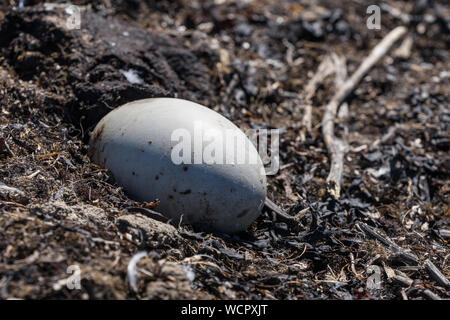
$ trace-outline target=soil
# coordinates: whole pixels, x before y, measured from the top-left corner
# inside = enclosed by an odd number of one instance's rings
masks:
[[[449,25],[450,9],[444,1],[382,1],[380,31],[367,28],[367,5],[357,1],[242,1],[226,0],[126,1],[116,0],[72,1],[81,11],[80,29],[68,28],[68,4],[63,1],[51,4],[40,1],[12,1],[0,0],[0,298],[36,299],[411,299],[449,298],[450,170],[450,92]],[[268,197],[284,211],[281,215],[267,207],[247,232],[235,235],[205,233],[186,225],[171,224],[158,212],[158,203],[138,203],[126,195],[108,171],[92,163],[87,154],[90,131],[105,114],[128,101],[158,96],[185,98],[213,108],[245,130],[251,128],[280,129],[280,172],[268,177]],[[307,102],[302,94],[323,59],[332,52],[345,57],[349,74],[353,73],[375,45],[397,25],[407,25],[411,48],[391,52],[375,66],[346,101],[349,117],[336,123],[337,134],[346,134],[349,147],[345,155],[341,198],[335,199],[327,192],[326,181],[331,161],[319,126],[327,103],[335,91],[333,76],[328,76],[312,98],[311,129],[303,123]],[[80,271],[81,287],[70,290],[73,266]],[[442,274],[440,278],[426,266],[430,260]]]

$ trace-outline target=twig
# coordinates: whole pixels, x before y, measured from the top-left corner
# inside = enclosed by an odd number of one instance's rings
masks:
[[[7,186],[7,185],[1,182],[0,183],[0,194],[5,196],[11,197],[24,196],[25,194],[24,192],[16,188]]]
[[[28,207],[26,206],[16,202],[10,201],[4,201],[0,200],[0,204],[9,205],[15,206],[18,207],[25,209]]]
[[[6,141],[3,137],[0,137],[0,153],[4,152],[2,151],[7,151],[11,156],[16,157],[16,156],[12,150],[10,148]]]
[[[412,287],[414,283],[412,279],[405,275],[396,275],[391,278],[395,281],[395,282],[404,287]],[[426,297],[432,300],[443,300],[439,296],[428,289],[418,288],[420,293]]]
[[[363,78],[375,64],[383,58],[395,43],[405,35],[408,30],[402,26],[394,29],[372,50],[369,56],[365,59],[354,73],[340,87],[327,105],[325,113],[322,122],[322,133],[331,157],[331,161],[330,172],[327,178],[327,188],[329,193],[335,198],[339,198],[340,194],[343,165],[343,156],[345,152],[345,145],[334,137],[334,120],[338,109],[341,104],[356,87]]]
[[[442,298],[428,289],[424,289],[423,291],[422,289],[422,294],[432,300],[442,300]]]
[[[381,256],[380,254],[377,254],[369,260],[366,265],[369,266],[373,264],[374,264],[374,262],[378,260]]]
[[[401,250],[403,251],[400,251],[396,252],[389,256],[389,261],[393,262],[394,261],[399,261],[404,263],[408,265],[416,265],[418,264],[418,260],[417,257],[409,252]]]
[[[394,17],[402,20],[403,23],[407,24],[411,21],[412,17],[408,14],[403,12],[399,9],[394,7],[387,4],[381,4],[381,9],[389,14]]]
[[[303,93],[305,103],[307,104],[304,107],[305,110],[302,122],[308,131],[311,131],[312,127],[312,104],[311,100],[320,84],[328,76],[335,72],[335,67],[332,60],[330,56],[326,56],[319,65],[315,74],[309,81]]]
[[[356,225],[368,235],[376,239],[393,251],[400,251],[403,249],[400,247],[389,239],[382,236],[373,230],[369,226],[364,223],[360,223]]]
[[[413,253],[405,250],[388,238],[381,235],[364,223],[358,223],[357,226],[365,233],[369,236],[378,240],[392,251],[396,253],[395,257],[397,258],[401,257],[401,261],[409,264],[418,265],[418,260],[417,256]]]
[[[404,300],[408,300],[408,298],[406,294],[406,290],[404,289],[401,290],[402,299]]]
[[[42,159],[46,159],[51,158],[55,156],[62,156],[67,155],[63,152],[51,152],[51,153],[39,155],[37,155],[37,158]]]
[[[268,198],[266,198],[265,201],[265,206],[267,207],[274,212],[281,218],[290,222],[295,222],[295,221],[294,217],[293,217],[288,214],[278,206],[272,201]]]
[[[369,147],[369,151],[372,150],[374,150],[378,145],[387,141],[393,137],[398,129],[402,126],[398,124],[394,125],[396,126],[391,126],[388,130],[388,132],[381,137],[382,138],[377,139],[372,143],[371,143]]]
[[[8,285],[11,280],[12,280],[13,276],[14,275],[8,275],[10,276],[5,276],[5,277],[1,279],[0,284],[0,295],[2,299],[7,299],[8,297]]]
[[[336,104],[336,110],[340,103],[352,92],[362,79],[369,71],[380,59],[384,57],[391,48],[393,44],[403,37],[407,31],[406,27],[400,26],[391,31],[371,52],[370,54],[362,63],[349,79],[346,80],[344,84],[340,89],[333,97],[330,102],[330,104]]]
[[[38,175],[41,171],[42,170],[38,170],[36,171],[31,174],[27,176],[26,177],[26,178],[31,179]]]
[[[442,286],[446,288],[450,287],[450,282],[440,271],[429,259],[426,259],[424,264],[427,270],[434,279]]]
[[[340,192],[340,184],[342,180],[344,157],[347,147],[346,139],[345,136],[340,139],[334,135],[334,119],[337,112],[338,104],[328,104],[323,117],[322,126],[322,133],[331,157],[330,171],[327,180],[327,187],[328,191],[335,199],[339,198]],[[336,88],[341,88],[345,85],[347,72],[346,67],[345,59],[336,55],[332,56],[336,72],[336,81],[335,79]]]
[[[137,283],[137,277],[136,266],[139,261],[143,258],[147,256],[148,253],[145,251],[141,251],[134,255],[130,261],[127,268],[127,272],[128,278],[130,285],[134,292],[138,292]]]
[[[361,280],[361,274],[357,273],[355,266],[355,261],[353,253],[350,253],[349,255],[350,259],[350,263],[351,271],[352,271],[356,278]]]
[[[404,287],[409,287],[413,284],[413,280],[408,277],[400,276],[401,275],[396,275],[392,277],[392,280],[401,285]]]
[[[169,223],[170,221],[170,219],[162,214],[153,210],[148,209],[143,207],[139,207],[131,206],[132,207],[127,207],[126,210],[130,212],[138,212],[143,214],[148,217],[163,223]]]
[[[450,239],[450,230],[442,229],[441,228],[438,232],[440,237],[441,236],[443,238]]]

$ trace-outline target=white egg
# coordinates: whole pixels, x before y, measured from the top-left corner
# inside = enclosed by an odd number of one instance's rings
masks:
[[[245,230],[260,215],[266,195],[266,178],[263,164],[257,150],[245,134],[230,121],[213,110],[187,100],[168,98],[156,98],[135,101],[124,105],[112,111],[101,120],[91,134],[89,154],[94,162],[110,170],[118,184],[123,187],[130,197],[138,201],[148,201],[161,200],[157,210],[170,218],[197,226],[204,230],[231,233]]]

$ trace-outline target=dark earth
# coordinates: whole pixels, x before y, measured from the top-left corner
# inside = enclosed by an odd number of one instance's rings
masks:
[[[348,1],[192,0],[160,1],[116,0],[72,1],[81,10],[80,29],[68,28],[68,4],[61,0],[47,5],[40,1],[0,1],[0,298],[5,299],[418,299],[450,299],[450,152],[450,87],[449,26],[450,8],[446,1]],[[280,172],[268,178],[268,197],[283,210],[267,207],[247,232],[235,235],[205,233],[190,226],[173,223],[158,213],[158,203],[136,203],[115,183],[112,174],[90,162],[87,154],[90,131],[107,112],[129,101],[160,96],[184,98],[209,106],[244,129],[255,128],[280,129]],[[324,58],[333,53],[345,57],[348,74],[352,74],[377,43],[391,30],[400,25],[408,27],[408,35],[376,65],[347,99],[348,116],[337,120],[336,132],[347,137],[349,147],[345,155],[341,195],[337,199],[328,193],[326,181],[330,167],[330,157],[322,135],[321,124],[325,106],[336,89],[333,75],[327,76],[312,96],[310,123],[305,122],[307,107],[304,91]],[[367,28],[367,6],[378,3],[381,9],[381,30]],[[74,267],[80,271],[81,287],[70,289]],[[131,71],[142,81],[132,81],[126,76]]]

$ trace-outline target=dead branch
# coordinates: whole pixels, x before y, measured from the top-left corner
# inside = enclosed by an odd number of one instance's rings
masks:
[[[392,251],[396,253],[396,258],[401,260],[403,262],[409,264],[418,265],[418,258],[413,252],[405,250],[388,238],[381,235],[375,231],[367,225],[363,223],[360,223],[356,225],[365,233],[369,236],[379,241]]]
[[[404,287],[409,287],[413,284],[413,280],[408,277],[406,277],[399,275],[394,275],[392,278],[393,281],[400,285]]]
[[[428,258],[424,263],[425,267],[431,276],[442,286],[446,288],[450,287],[450,282],[441,272]]]
[[[400,26],[391,31],[371,52],[369,56],[364,60],[358,68],[352,75],[349,79],[346,80],[344,84],[339,90],[333,97],[330,102],[330,104],[336,104],[336,109],[342,102],[356,87],[362,79],[370,70],[374,65],[384,57],[391,48],[393,44],[402,38],[406,34],[407,30],[404,26]]]
[[[356,225],[365,233],[369,236],[379,241],[391,250],[395,252],[402,251],[402,248],[400,247],[391,240],[386,237],[381,236],[381,235],[374,231],[374,230],[364,223],[360,223]]]
[[[131,206],[132,207],[127,207],[126,210],[130,212],[137,212],[141,213],[146,216],[155,220],[165,223],[169,223],[170,221],[171,220],[162,214],[156,211],[148,209],[143,207],[139,207]]]
[[[24,196],[24,192],[16,188],[12,187],[10,187],[1,182],[0,183],[0,195],[7,197],[8,196],[14,196],[12,197],[20,196]]]
[[[442,298],[428,289],[424,289],[421,293],[426,297],[432,300],[442,300]]]
[[[347,148],[346,137],[344,136],[340,139],[334,135],[334,120],[337,110],[337,103],[335,108],[330,108],[330,103],[326,109],[323,117],[322,126],[322,132],[326,144],[331,156],[330,170],[327,181],[328,190],[333,197],[337,199],[340,193],[340,181],[342,180],[344,157],[345,152]],[[336,77],[335,84],[336,88],[340,88],[345,84],[347,72],[345,58],[333,54],[332,56],[335,72],[336,70]]]
[[[311,100],[320,84],[324,81],[324,79],[330,75],[335,72],[335,67],[332,60],[330,56],[326,56],[319,65],[315,74],[309,81],[302,95],[304,96],[305,106],[304,105],[305,111],[304,116],[302,122],[308,131],[311,131],[312,127],[312,104]]]
[[[418,260],[417,257],[409,252],[405,251],[397,251],[390,255],[388,259],[391,262],[401,262],[406,264],[409,266],[413,265],[414,266],[418,264]]]
[[[350,262],[350,266],[351,270],[355,276],[357,278],[361,280],[362,279],[361,274],[357,273],[355,265],[355,259],[353,253],[351,253],[349,254]]]
[[[450,230],[442,229],[438,230],[439,237],[440,235],[441,237],[446,239],[450,239]]]
[[[0,137],[0,153],[5,152],[9,154],[9,155],[14,157],[16,156],[12,150],[10,148],[6,141],[7,140],[2,137]]]
[[[414,285],[414,281],[406,275],[400,272],[396,271],[398,274],[394,275],[392,278],[393,281],[398,284],[406,288],[410,288]],[[424,296],[432,300],[442,300],[442,298],[428,289],[424,288],[420,288],[420,293]],[[406,293],[403,295],[406,296]]]
[[[343,167],[343,158],[345,151],[345,143],[334,137],[334,122],[335,116],[340,105],[357,86],[362,79],[376,63],[384,57],[394,44],[406,34],[407,29],[401,26],[394,29],[374,48],[370,54],[361,64],[351,77],[344,81],[327,105],[325,113],[322,122],[322,133],[331,157],[331,161],[330,172],[327,178],[327,185],[328,191],[335,199],[339,198],[341,186]]]
[[[281,218],[287,222],[295,222],[295,221],[294,217],[293,217],[288,214],[278,206],[272,201],[268,198],[266,198],[265,201],[265,206],[274,212]]]

